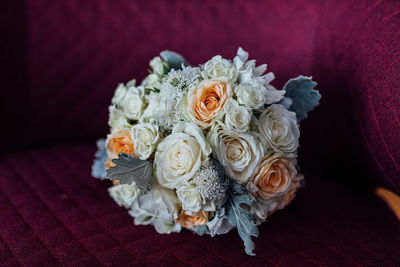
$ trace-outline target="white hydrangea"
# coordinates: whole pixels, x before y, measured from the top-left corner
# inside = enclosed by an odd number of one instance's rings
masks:
[[[164,80],[160,88],[160,100],[159,104],[161,108],[159,112],[152,117],[163,129],[172,129],[174,125],[181,121],[187,121],[184,105],[185,105],[185,95],[189,90],[193,90],[199,83],[200,77],[200,69],[196,67],[183,67],[182,70],[176,70],[172,69],[168,74]]]
[[[172,69],[168,74],[166,78],[163,82],[160,89],[160,93],[163,98],[165,98],[177,101],[188,91],[191,90],[197,86],[199,82],[200,75],[199,71],[200,71],[198,67],[183,67],[182,70],[178,70]]]

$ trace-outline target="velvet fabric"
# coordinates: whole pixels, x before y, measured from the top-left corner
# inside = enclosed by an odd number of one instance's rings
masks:
[[[383,185],[400,194],[400,5],[399,1],[313,0],[279,1],[148,1],[112,0],[96,1],[7,0],[0,3],[1,37],[0,45],[2,84],[0,103],[3,126],[0,132],[0,265],[97,265],[102,264],[191,265],[399,265],[400,230],[398,221],[385,205],[372,194],[372,187]],[[233,59],[238,46],[242,46],[259,63],[268,63],[269,70],[276,74],[275,86],[280,89],[288,79],[300,75],[312,75],[322,95],[321,105],[301,124],[301,144],[299,160],[306,178],[306,185],[292,205],[272,216],[260,227],[260,236],[256,241],[256,257],[245,256],[242,243],[235,232],[217,238],[199,237],[187,231],[171,235],[158,235],[151,226],[134,226],[131,218],[109,198],[106,189],[109,184],[89,177],[96,139],[107,134],[107,108],[117,83],[145,77],[149,60],[165,48],[183,54],[192,65],[204,62],[216,54]]]
[[[95,149],[94,145],[69,145],[34,149],[10,153],[0,158],[0,171],[2,178],[0,185],[0,232],[2,239],[0,254],[0,266],[31,265],[46,265],[95,266],[101,264],[118,266],[122,264],[158,266],[162,265],[179,266],[188,264],[198,266],[275,266],[279,265],[320,266],[374,265],[393,266],[400,262],[400,250],[399,223],[388,207],[380,200],[367,193],[327,179],[306,171],[307,183],[292,204],[271,216],[260,228],[260,236],[255,240],[257,256],[253,257],[245,255],[242,241],[235,231],[218,237],[198,236],[187,229],[178,234],[160,235],[150,226],[135,226],[126,209],[120,207],[108,196],[107,189],[110,184],[106,181],[99,181],[92,178],[89,169]]]

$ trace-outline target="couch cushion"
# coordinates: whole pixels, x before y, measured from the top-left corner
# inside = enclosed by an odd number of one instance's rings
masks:
[[[270,217],[260,228],[260,236],[256,241],[256,258],[244,254],[243,244],[235,231],[215,238],[198,236],[186,230],[179,234],[158,235],[152,226],[135,226],[127,211],[117,206],[109,196],[106,189],[111,183],[94,179],[90,175],[90,167],[95,149],[94,145],[84,145],[54,146],[46,148],[15,152],[0,156],[0,265],[75,265],[94,266],[100,264],[118,265],[124,263],[154,265],[166,264],[173,265],[219,265],[250,266],[255,264],[266,265],[325,265],[338,266],[359,264],[364,265],[397,265],[400,261],[400,227],[397,220],[384,203],[375,197],[333,182],[322,175],[306,173],[306,186],[290,206]]]

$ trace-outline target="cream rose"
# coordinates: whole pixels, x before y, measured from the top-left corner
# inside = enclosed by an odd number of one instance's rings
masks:
[[[179,200],[181,201],[182,205],[182,209],[187,210],[193,212],[197,212],[201,209],[202,203],[203,202],[202,197],[198,190],[197,191],[196,187],[190,184],[188,184],[179,187],[176,192]]]
[[[149,123],[141,123],[133,126],[130,132],[131,138],[134,144],[134,149],[135,153],[140,159],[145,160],[149,158],[160,140],[159,127],[156,125]]]
[[[141,84],[146,88],[161,88],[161,77],[154,73],[151,73],[143,80]]]
[[[187,111],[189,116],[191,120],[201,127],[205,128],[209,127],[212,121],[223,108],[226,102],[232,93],[231,87],[226,78],[220,78],[216,79],[204,80],[193,90],[188,93],[187,102]]]
[[[150,62],[150,67],[152,68],[153,72],[154,73],[160,76],[164,75],[165,64],[160,57],[154,57]]]
[[[282,105],[278,104],[273,104],[266,109],[260,116],[258,123],[259,123],[258,130],[263,139],[265,147],[270,147],[275,151],[291,157],[293,157],[296,155],[296,151],[299,145],[299,139],[300,133],[299,128],[297,124],[296,114],[285,109]]]
[[[122,103],[122,107],[125,114],[129,119],[138,120],[139,120],[145,107],[144,94],[144,89],[143,85],[138,87],[130,87]]]
[[[128,119],[122,111],[115,106],[117,105],[113,105],[109,106],[109,116],[108,123],[111,128],[112,131],[116,131],[129,128],[132,126],[128,123]]]
[[[215,156],[222,164],[230,177],[235,179],[238,183],[243,184],[247,183],[249,179],[253,176],[258,167],[263,155],[263,148],[260,142],[250,133],[241,133],[231,130],[225,129],[220,125],[215,125],[208,134],[208,138],[213,149]]]
[[[116,185],[109,188],[108,191],[110,195],[119,206],[123,206],[126,208],[130,208],[140,193],[140,191],[133,185],[124,184],[122,185]]]
[[[253,82],[248,82],[250,83],[244,83],[239,85],[235,88],[235,92],[237,99],[240,104],[242,104],[251,109],[256,109],[260,108],[266,103],[267,95],[267,89],[263,86],[262,86],[257,83]]]
[[[134,202],[129,212],[134,218],[135,225],[144,225],[153,224],[158,233],[165,233],[178,232],[182,229],[179,223],[178,224],[180,206],[179,201],[174,191],[163,187],[157,184],[155,184],[149,192],[141,195]]]
[[[127,88],[123,85],[125,84],[120,83],[114,93],[114,95],[111,101],[112,101],[112,104],[120,105],[122,102],[127,93]]]
[[[155,155],[154,165],[156,178],[161,185],[168,188],[177,188],[179,185],[186,184],[189,179],[193,177],[195,173],[199,170],[202,163],[206,160],[211,153],[211,149],[200,128],[192,123],[181,122],[174,127],[171,135],[167,136],[158,146]]]
[[[235,83],[238,76],[238,74],[236,70],[234,65],[228,60],[221,57],[222,56],[216,55],[218,56],[215,56],[210,60],[205,63],[204,68],[202,75],[205,79],[211,79],[221,77],[225,77],[229,79],[232,83]]]
[[[246,107],[240,106],[239,105],[235,100],[231,99],[230,98],[224,108],[225,112],[225,122],[226,126],[230,129],[236,130],[240,132],[244,132],[248,130],[251,119],[251,115],[249,111]]]
[[[258,169],[251,182],[253,184],[257,187],[257,191],[253,193],[256,197],[263,200],[267,200],[281,195],[287,192],[292,182],[296,177],[297,173],[293,160],[288,159],[281,155],[277,153],[267,154],[263,159]]]

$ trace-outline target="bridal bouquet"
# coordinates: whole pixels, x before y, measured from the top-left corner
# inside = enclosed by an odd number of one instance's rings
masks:
[[[114,185],[108,189],[111,196],[120,206],[126,207],[137,225],[153,225],[158,233],[180,232],[184,227],[200,235],[207,234],[213,236],[226,233],[235,227],[244,242],[246,253],[253,256],[254,244],[251,238],[259,236],[257,226],[266,220],[268,216],[291,203],[304,178],[298,171],[296,160],[300,134],[299,124],[318,103],[321,95],[313,88],[317,85],[311,78],[302,76],[289,80],[281,91],[271,85],[274,73],[265,73],[267,65],[256,66],[255,60],[250,60],[247,52],[240,48],[232,61],[216,56],[200,66],[191,66],[177,53],[165,51],[150,61],[151,72],[138,86],[134,79],[125,84],[118,84],[109,111],[110,135],[98,141],[98,151],[91,171],[94,177],[113,180]]]

